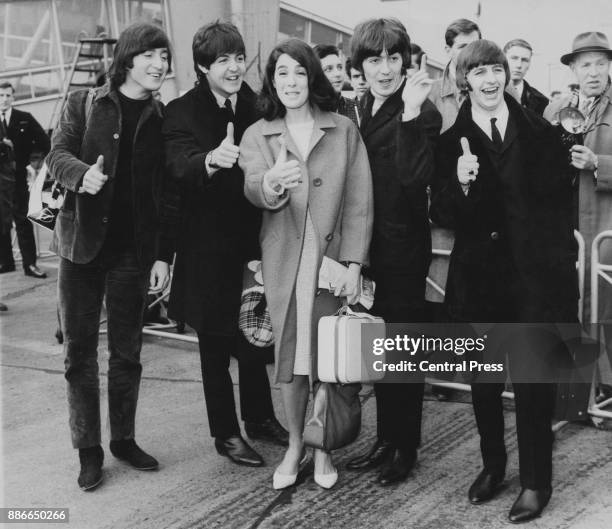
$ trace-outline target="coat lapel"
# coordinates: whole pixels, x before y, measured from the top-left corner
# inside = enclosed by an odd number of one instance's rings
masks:
[[[400,112],[403,105],[403,101],[401,97],[405,81],[404,81],[395,93],[390,96],[381,106],[375,115],[371,116],[374,99],[370,91],[367,95],[364,118],[362,122],[362,132],[364,140],[397,116]]]

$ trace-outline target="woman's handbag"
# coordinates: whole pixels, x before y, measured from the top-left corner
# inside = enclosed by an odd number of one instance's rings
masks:
[[[248,342],[258,347],[268,347],[274,343],[274,334],[273,334],[270,314],[265,296],[264,291],[261,269],[261,261],[251,261],[245,267],[243,277],[243,291],[241,297],[241,304],[239,316],[239,327]]]
[[[315,390],[312,416],[306,423],[303,436],[305,445],[324,450],[329,451],[341,448],[353,442],[359,434],[361,423],[361,403],[359,399],[359,392],[362,384],[335,384],[320,382],[315,385]]]

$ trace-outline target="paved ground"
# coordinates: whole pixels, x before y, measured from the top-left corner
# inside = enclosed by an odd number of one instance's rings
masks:
[[[466,501],[466,490],[480,467],[479,451],[471,407],[465,395],[453,403],[439,403],[429,398],[425,404],[423,442],[418,464],[407,482],[384,490],[375,484],[375,472],[351,473],[342,469],[349,456],[371,444],[374,434],[374,401],[369,386],[363,392],[364,409],[362,434],[354,445],[336,454],[341,471],[339,483],[330,491],[322,491],[307,473],[297,487],[278,493],[271,489],[271,476],[282,450],[255,442],[268,464],[262,469],[238,468],[216,454],[209,435],[203,400],[199,362],[195,345],[147,336],[142,354],[144,369],[137,424],[137,440],[163,463],[159,471],[151,473],[136,472],[113,458],[107,449],[108,433],[105,428],[105,483],[93,493],[83,493],[77,488],[78,459],[69,442],[62,349],[54,340],[56,259],[45,259],[39,264],[51,273],[48,280],[29,279],[18,272],[0,276],[1,300],[9,306],[9,312],[0,313],[2,348],[0,371],[2,406],[2,479],[3,507],[69,507],[71,528],[82,529],[291,528],[375,528],[460,529],[508,527],[505,516],[519,490],[513,412],[508,405],[506,439],[510,454],[506,489],[489,504],[475,508]],[[554,495],[544,517],[527,526],[537,528],[606,529],[612,527],[612,432],[571,424],[559,431],[555,447]],[[100,346],[102,395],[106,394],[106,343],[102,337]],[[279,417],[284,420],[277,386],[272,391]],[[18,527],[48,527],[24,524]],[[231,366],[236,381],[236,365]]]

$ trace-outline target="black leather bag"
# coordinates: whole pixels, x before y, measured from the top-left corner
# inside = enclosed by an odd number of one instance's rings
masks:
[[[306,424],[304,431],[304,441],[305,445],[324,450],[328,452],[345,446],[353,442],[359,434],[361,423],[361,403],[359,399],[359,393],[362,384],[339,384],[320,382],[315,385],[315,390],[312,415]]]

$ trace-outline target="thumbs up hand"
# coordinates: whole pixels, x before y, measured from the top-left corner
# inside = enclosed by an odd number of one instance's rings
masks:
[[[226,136],[217,148],[211,152],[210,163],[211,167],[216,168],[222,168],[229,169],[233,167],[237,161],[239,156],[239,147],[235,145],[234,134],[234,125],[232,122],[228,122],[227,127]]]
[[[273,167],[264,174],[264,185],[268,187],[278,194],[282,194],[285,190],[294,188],[301,183],[301,172],[298,160],[293,160],[287,161],[287,148],[284,136],[280,136],[279,139],[280,148],[278,156]]]
[[[427,57],[424,53],[418,71],[413,75],[407,79],[402,93],[402,97],[404,104],[404,112],[403,121],[413,119],[419,115],[422,104],[428,96],[431,90],[433,82],[427,71]]]
[[[81,194],[86,193],[93,195],[96,195],[101,189],[108,179],[107,175],[103,173],[104,169],[104,159],[103,155],[99,155],[96,162],[87,170],[83,178],[82,185],[77,192]]]
[[[462,147],[463,153],[458,159],[457,166],[457,173],[458,179],[461,185],[468,185],[473,181],[475,181],[478,173],[479,165],[477,156],[471,153],[469,143],[466,137],[461,137],[460,142]]]

